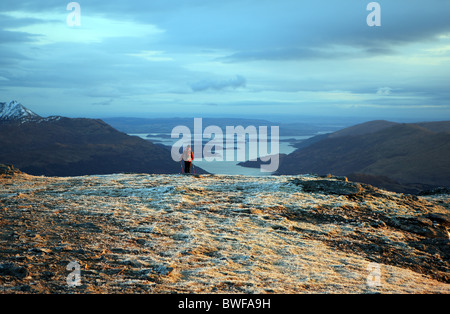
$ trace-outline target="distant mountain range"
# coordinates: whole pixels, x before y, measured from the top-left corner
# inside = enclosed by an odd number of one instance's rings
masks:
[[[342,128],[342,123],[338,123],[334,124],[330,123],[323,124],[313,123],[286,123],[276,122],[260,119],[238,118],[202,118],[203,129],[209,126],[217,126],[225,131],[227,126],[241,126],[246,127],[251,125],[256,127],[263,126],[279,126],[280,130],[280,136],[298,136],[307,135],[311,136],[321,132],[333,132]],[[192,130],[194,129],[194,118],[133,118],[117,117],[115,118],[105,118],[104,121],[118,130],[129,134],[148,133],[163,133],[170,134],[175,126],[185,126]]]
[[[34,175],[57,176],[71,176],[101,174],[126,173],[172,174],[181,172],[180,165],[172,160],[170,153],[167,149],[138,137],[134,137],[118,131],[101,120],[89,119],[75,119],[58,116],[43,118],[26,108],[16,101],[12,101],[8,103],[0,103],[0,163],[14,165],[22,171]],[[196,170],[199,174],[205,172],[197,166]]]
[[[333,133],[314,137],[299,144],[297,150],[281,159],[277,175],[313,173],[324,175],[329,174],[347,176],[353,180],[400,192],[415,192],[435,186],[450,186],[450,121],[404,124],[385,121],[372,121],[344,129]]]

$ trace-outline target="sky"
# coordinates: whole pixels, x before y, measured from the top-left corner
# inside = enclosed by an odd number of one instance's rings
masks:
[[[400,121],[450,120],[450,0],[392,0],[378,1],[380,26],[368,26],[369,0],[147,0],[79,0],[79,26],[75,25],[74,10],[68,10],[69,1],[55,0],[0,0],[0,102],[16,100],[41,116],[56,115],[97,118],[126,116],[131,117],[246,117],[289,118],[293,121],[299,117],[332,117],[338,119],[353,117],[368,120],[381,119]]]

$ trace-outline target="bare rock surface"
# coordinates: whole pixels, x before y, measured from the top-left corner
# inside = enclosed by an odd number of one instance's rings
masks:
[[[17,169],[12,165],[8,165],[0,164],[0,175],[5,177],[7,176],[11,177],[17,174],[19,174],[22,172],[18,169]]]
[[[258,177],[206,175],[196,176],[128,174],[58,178],[31,176],[20,173],[0,176],[0,293],[446,293],[450,292],[449,194],[414,196],[388,192],[365,185],[332,178],[327,179],[311,176]],[[67,281],[72,270],[67,266],[73,262],[80,266],[80,281],[78,286],[69,286]],[[372,268],[378,266],[376,286]]]

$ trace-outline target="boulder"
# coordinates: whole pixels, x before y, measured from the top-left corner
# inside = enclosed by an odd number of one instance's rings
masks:
[[[440,224],[446,227],[450,227],[450,215],[448,214],[433,213],[429,213],[428,215],[427,213],[427,218]]]
[[[420,196],[438,195],[446,194],[450,194],[450,188],[448,187],[436,187],[436,188],[428,190],[423,191],[418,194]]]
[[[24,267],[20,267],[15,265],[11,263],[3,263],[5,264],[0,264],[0,276],[8,276],[15,277],[21,279],[25,278],[27,275],[27,271]]]
[[[18,169],[13,166],[14,165],[10,165],[0,164],[0,176],[5,175],[13,175],[23,173]]]
[[[310,180],[304,181],[299,179],[295,179],[291,182],[296,185],[301,187],[304,192],[313,193],[329,194],[340,195],[349,195],[361,193],[363,191],[363,187],[359,183],[349,182],[342,180]]]
[[[392,219],[387,223],[391,226],[402,230],[420,235],[429,238],[447,238],[448,235],[445,229],[438,226],[435,226],[431,220],[427,218],[421,217],[411,217],[405,218],[401,217],[397,217]]]

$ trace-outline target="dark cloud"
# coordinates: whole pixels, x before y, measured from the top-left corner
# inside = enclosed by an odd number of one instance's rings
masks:
[[[114,101],[114,99],[110,99],[106,100],[98,102],[92,103],[93,106],[110,106]]]
[[[216,91],[220,90],[229,89],[229,88],[234,89],[247,86],[245,77],[238,75],[234,78],[230,79],[208,79],[202,80],[191,85],[192,90],[195,92],[210,90],[214,90]]]
[[[394,51],[393,46],[433,39],[438,35],[450,31],[450,20],[447,15],[450,10],[450,1],[435,0],[379,1],[382,9],[382,27],[367,27],[366,18],[369,13],[366,9],[367,3],[359,0],[335,1],[336,0],[304,1],[281,0],[277,1],[253,0],[242,1],[232,0],[224,1],[184,0],[158,1],[113,1],[91,0],[81,3],[82,15],[101,15],[116,19],[131,19],[140,23],[149,23],[157,25],[167,31],[161,44],[176,49],[180,47],[206,47],[218,49],[229,49],[235,51],[233,58],[246,60],[250,58],[275,59],[286,57],[300,59],[321,56],[320,51],[329,49],[335,45],[357,47],[369,53],[384,53]],[[66,13],[66,3],[56,0],[33,1],[1,0],[0,11],[21,10],[36,12],[48,11]],[[11,23],[30,23],[34,21],[21,19]]]
[[[51,10],[54,10],[62,6],[65,10],[66,5],[71,1],[66,2],[58,0],[42,0],[38,1],[30,0],[23,0],[19,1],[13,0],[2,0],[0,3],[0,11],[6,12],[7,11],[18,11],[39,12]]]
[[[369,12],[364,9],[366,4],[359,1],[320,1],[313,5],[309,1],[296,3],[292,12],[280,12],[283,5],[271,12],[266,12],[267,16],[276,15],[278,19],[269,17],[266,24],[255,19],[255,23],[260,23],[236,36],[244,39],[244,43],[252,43],[252,48],[244,44],[234,47],[236,51],[225,59],[229,61],[275,60],[332,59],[370,57],[376,55],[392,55],[397,53],[397,48],[413,43],[436,41],[437,36],[450,33],[450,20],[447,15],[450,10],[450,1],[414,1],[380,1],[382,10],[382,27],[368,27],[365,20]],[[351,52],[341,52],[337,47],[353,49],[355,53]],[[261,38],[263,42],[257,42],[256,38]]]
[[[0,28],[6,28],[4,27],[13,28],[25,26],[43,23],[45,23],[49,21],[47,19],[29,18],[23,18],[13,17],[9,15],[0,13]]]
[[[0,29],[0,45],[9,44],[27,43],[35,41],[39,36],[31,34],[25,32],[13,31],[4,30]]]
[[[220,61],[227,62],[238,62],[262,60],[273,61],[305,60],[333,59],[338,60],[344,58],[357,58],[362,57],[365,53],[361,54],[356,51],[352,52],[348,52],[336,51],[331,48],[327,50],[323,48],[308,48],[287,47],[281,48],[272,49],[272,48],[261,50],[251,50],[241,51],[225,57],[219,58]]]

